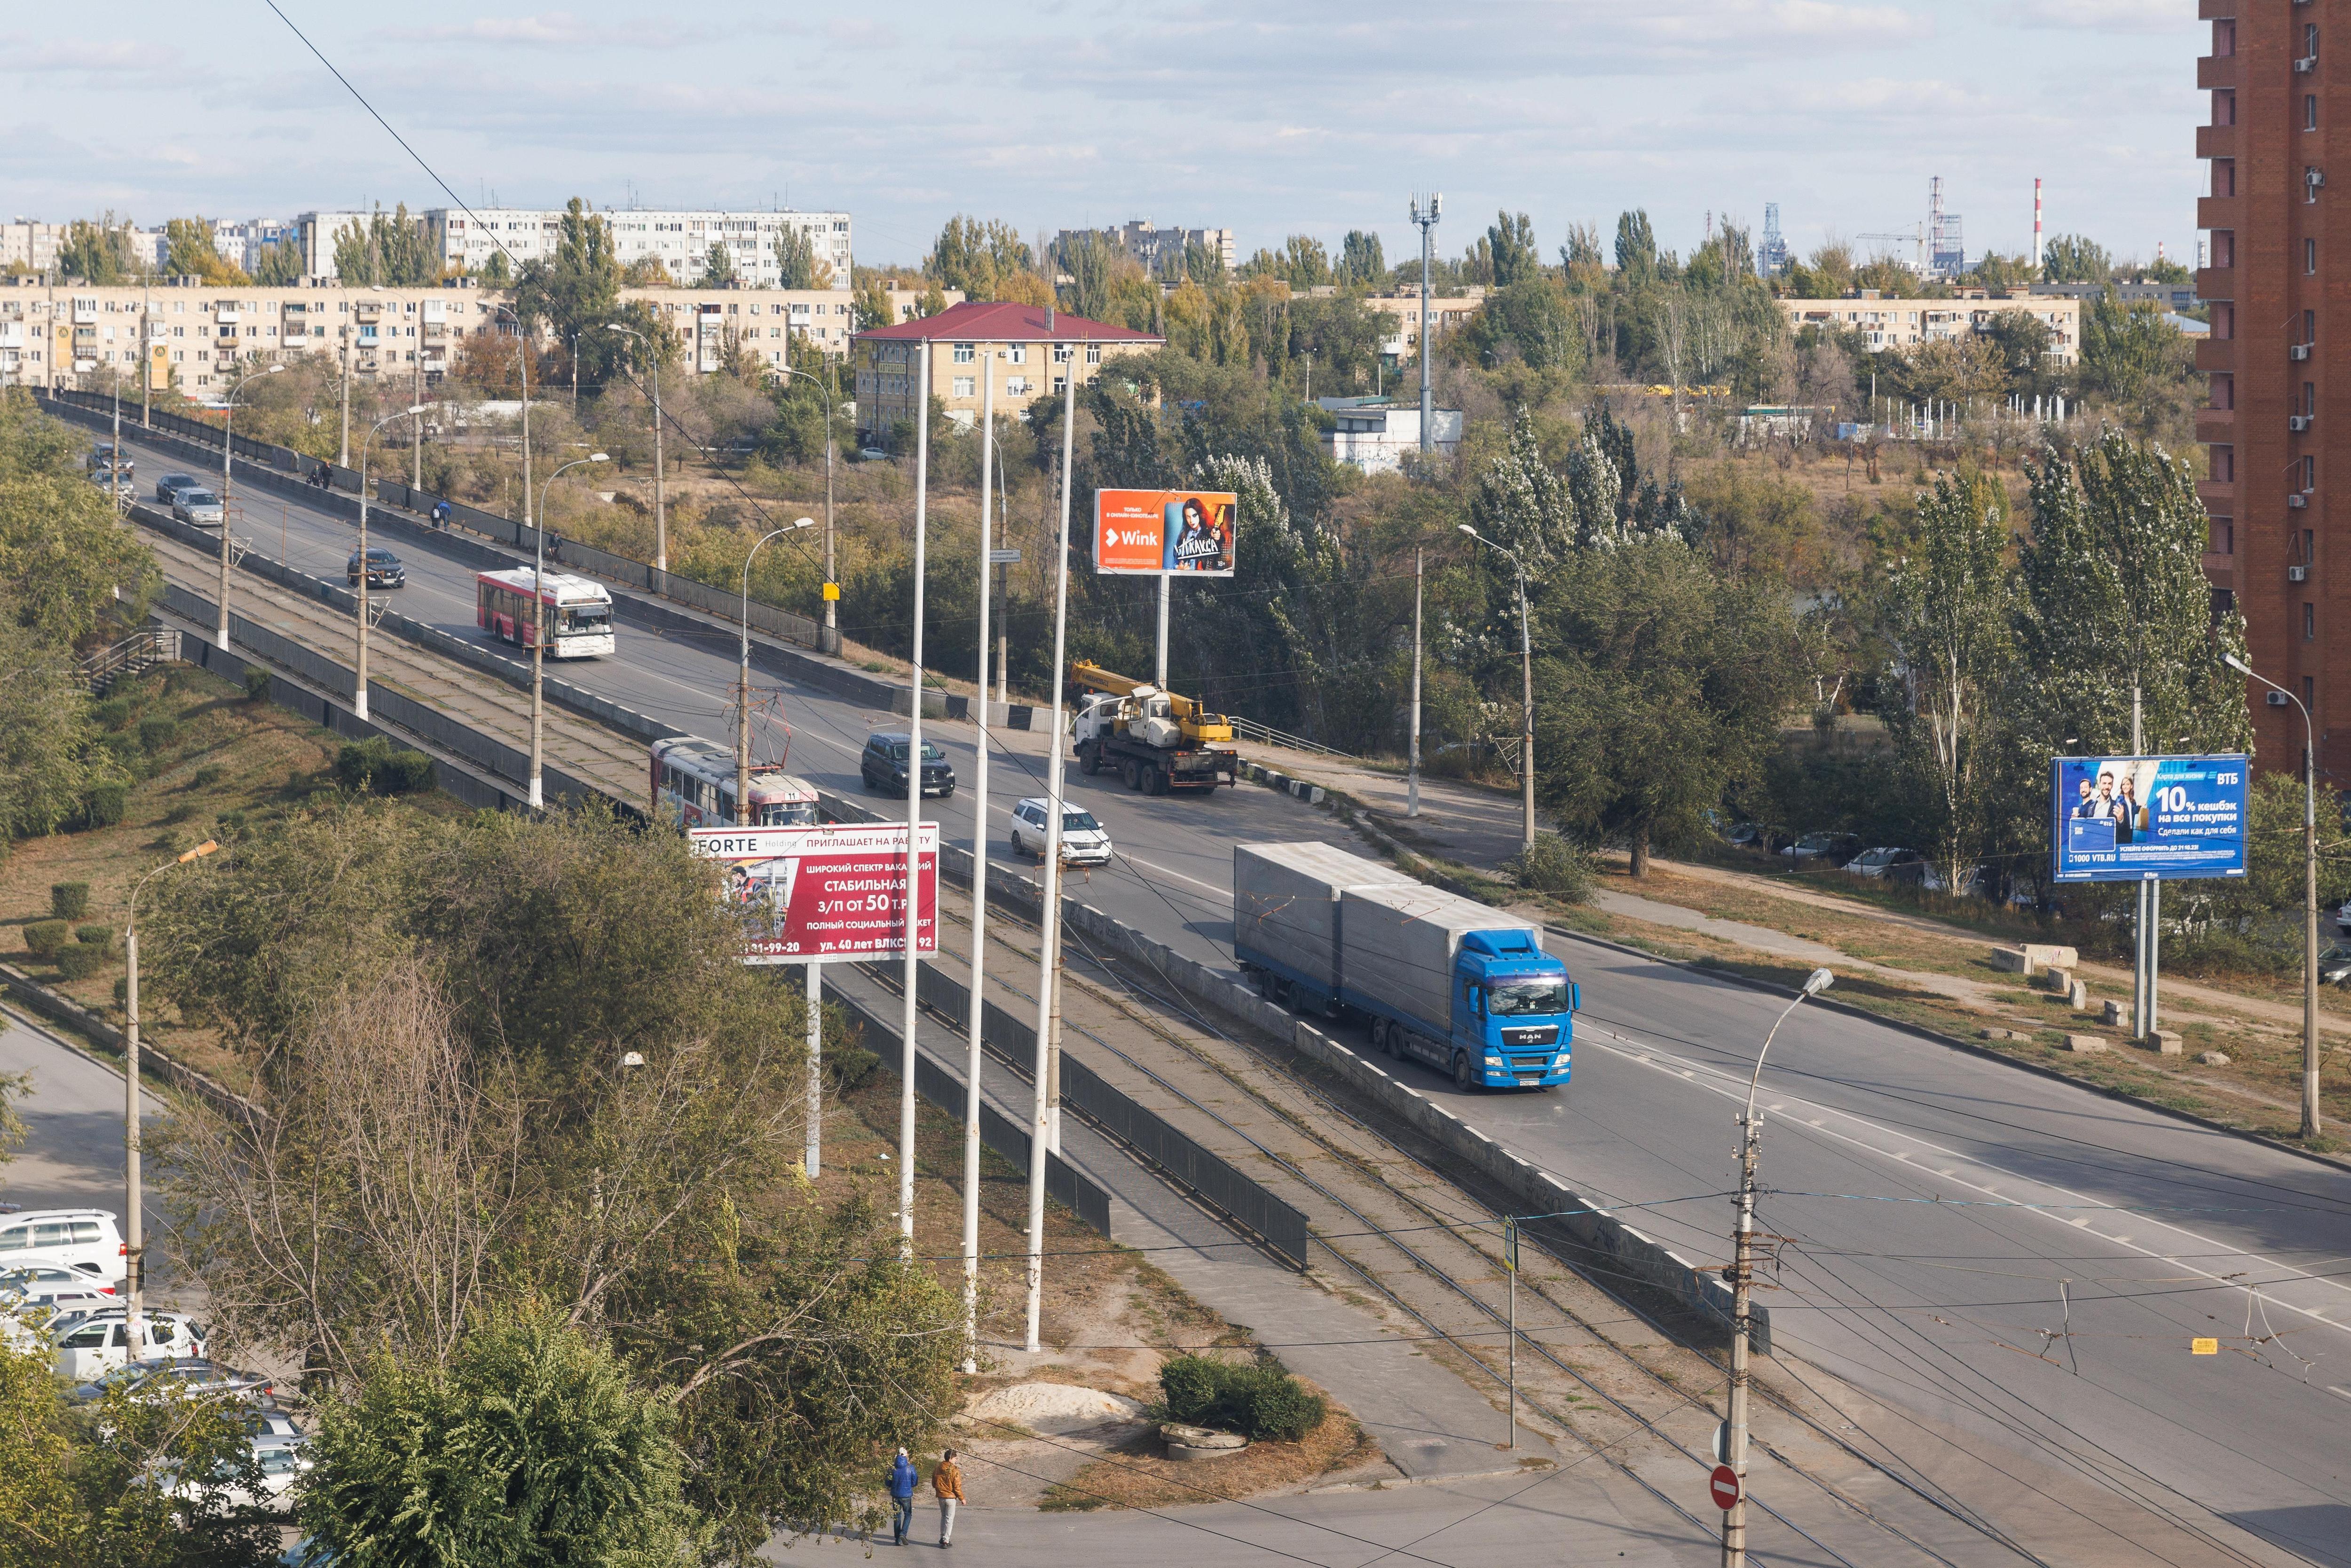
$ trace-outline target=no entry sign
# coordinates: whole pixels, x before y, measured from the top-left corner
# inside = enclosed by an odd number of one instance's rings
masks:
[[[1727,1511],[1735,1506],[1740,1500],[1740,1487],[1739,1476],[1727,1465],[1719,1465],[1712,1470],[1710,1478],[1710,1490],[1712,1498],[1719,1508]]]

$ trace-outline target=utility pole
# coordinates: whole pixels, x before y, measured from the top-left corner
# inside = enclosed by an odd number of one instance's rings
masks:
[[[2318,998],[2318,915],[2314,778],[2314,727],[2309,709],[2295,694],[2259,674],[2235,654],[2223,654],[2223,663],[2235,671],[2286,696],[2301,711],[2305,726],[2304,766],[2305,800],[2304,841],[2305,872],[2304,1017],[2304,1067],[2301,1098],[2301,1136],[2308,1141],[2321,1134]]]
[[[834,468],[836,444],[834,423],[839,406],[838,360],[829,366],[833,380],[827,412],[826,507],[823,548],[822,627],[820,637],[820,651],[837,657],[841,649],[837,622],[837,608],[839,591],[835,575],[835,531],[833,504]]]
[[[1419,340],[1420,363],[1420,450],[1425,458],[1434,453],[1432,421],[1430,275],[1433,263],[1432,232],[1441,214],[1442,193],[1431,194],[1425,211],[1416,196],[1410,201],[1410,219],[1421,230],[1420,317]]]
[[[1532,850],[1536,831],[1534,790],[1534,715],[1531,674],[1531,613],[1523,565],[1516,552],[1479,533],[1472,526],[1461,523],[1458,530],[1506,556],[1512,563],[1516,576],[1521,623],[1522,660],[1522,714],[1520,766],[1522,810],[1522,850]]]
[[[666,575],[665,489],[663,417],[658,372],[661,348],[653,339],[618,323],[607,323],[607,329],[632,338],[644,344],[647,354],[653,405],[653,433],[655,454],[654,494],[656,530],[654,572]],[[831,484],[829,447],[827,533],[829,541],[831,534]]]
[[[413,423],[412,429],[412,476],[409,506],[413,512],[415,508],[416,498],[413,492],[422,488],[422,442],[423,429],[421,418]],[[412,413],[423,408],[421,360],[412,362]]]
[[[125,1076],[126,1091],[124,1132],[126,1198],[125,1245],[127,1273],[126,1332],[129,1360],[143,1360],[145,1346],[143,1307],[144,1267],[139,1027],[140,1011],[137,900],[146,883],[163,872],[214,852],[218,843],[209,840],[144,874],[131,890],[126,932],[127,980],[126,985]]]
[[[152,429],[152,396],[153,345],[152,341],[152,302],[148,288],[142,285],[142,302],[141,319],[141,426]]]
[[[230,598],[232,554],[231,522],[231,486],[233,455],[233,416],[237,394],[253,377],[281,372],[285,367],[279,363],[251,372],[233,385],[224,400],[223,461],[223,482],[220,497],[222,514],[218,584],[218,606],[215,645],[225,652],[230,645]]]
[[[1049,813],[1040,957],[1039,998],[1029,1195],[1026,1345],[1031,1352],[1040,1348],[1045,1176],[1049,1143],[1058,1139],[1058,1000],[1062,818],[1062,751],[1069,546],[1071,507],[1075,374],[1065,377],[1061,514],[1056,556],[1056,594],[1047,804]]]
[[[1835,977],[1827,968],[1816,968],[1809,974],[1798,993],[1775,1019],[1758,1055],[1741,1124],[1740,1179],[1734,1237],[1735,1259],[1729,1274],[1734,1296],[1725,1462],[1740,1478],[1740,1499],[1723,1513],[1722,1568],[1744,1568],[1748,1424],[1752,1328],[1751,1296],[1757,1163],[1759,1152],[1760,1118],[1755,1108],[1756,1091],[1764,1060],[1777,1030],[1804,999],[1829,988]]]
[[[912,653],[910,660],[910,704],[907,767],[907,846],[905,861],[905,908],[902,1027],[902,1069],[899,1151],[900,1224],[903,1255],[911,1256],[914,1203],[916,1035],[918,1018],[918,927],[919,896],[917,841],[923,773],[924,638],[928,439],[927,395],[931,383],[932,344],[926,340],[919,345],[919,385],[923,401],[917,410],[917,471],[914,527]]]
[[[978,1204],[981,1167],[980,1088],[984,1060],[986,922],[987,908],[989,732],[987,705],[990,601],[987,580],[992,542],[992,352],[982,364],[981,458],[981,512],[978,546],[979,617],[977,640],[978,714],[973,799],[974,857],[963,1182],[963,1228],[966,1374],[977,1373],[977,1307],[979,1242]]]
[[[340,427],[338,467],[348,469],[350,459],[349,440],[350,416],[350,325],[347,322],[339,328],[341,348],[340,373],[339,378],[340,398]]]
[[[369,717],[368,682],[368,636],[370,626],[369,564],[369,479],[367,471],[372,439],[382,427],[402,418],[420,416],[425,408],[420,402],[375,423],[363,439],[360,479],[360,500],[357,557],[358,568],[355,590],[356,653],[353,712],[361,720]]]
[[[1416,548],[1413,674],[1411,704],[1406,818],[1416,818],[1419,814],[1419,785],[1422,686],[1424,551]]]

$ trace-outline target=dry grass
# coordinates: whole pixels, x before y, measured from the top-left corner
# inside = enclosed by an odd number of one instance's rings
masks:
[[[1156,1508],[1243,1499],[1289,1490],[1325,1475],[1352,1469],[1381,1458],[1379,1446],[1344,1411],[1333,1405],[1320,1426],[1297,1443],[1258,1442],[1227,1458],[1176,1462],[1161,1457],[1155,1428],[1148,1428],[1126,1445],[1049,1490],[1040,1506],[1045,1511],[1081,1511],[1102,1508]]]

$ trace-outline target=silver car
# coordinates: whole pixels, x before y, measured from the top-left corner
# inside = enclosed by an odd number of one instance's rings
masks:
[[[1061,848],[1064,864],[1101,865],[1109,863],[1114,852],[1111,837],[1089,810],[1071,807],[1064,802]],[[1015,852],[1033,855],[1041,862],[1046,853],[1050,822],[1049,802],[1045,798],[1031,798],[1019,800],[1012,810],[1010,841]]]
[[[225,509],[218,497],[207,490],[196,489],[181,491],[172,503],[172,514],[177,519],[193,526],[218,528],[224,526]]]

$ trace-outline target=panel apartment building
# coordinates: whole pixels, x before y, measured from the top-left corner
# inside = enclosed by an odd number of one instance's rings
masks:
[[[2210,329],[2196,354],[2210,381],[2196,434],[2208,449],[2208,477],[2199,487],[2210,519],[2205,566],[2220,606],[2232,601],[2245,615],[2252,666],[2300,697],[2310,708],[2321,769],[2339,782],[2351,779],[2351,559],[2334,564],[2325,486],[2351,474],[2351,397],[2324,402],[2326,364],[2351,366],[2351,306],[2327,290],[2351,260],[2351,159],[2331,159],[2336,142],[2351,146],[2351,91],[2329,92],[2334,78],[2351,79],[2351,5],[2337,0],[2287,4],[2275,0],[2199,0],[2199,16],[2211,26],[2210,54],[2198,61],[2199,87],[2209,95],[2209,121],[2196,130],[2196,153],[2209,163],[2209,194],[2199,200],[2199,227],[2210,232],[2209,265],[2197,274],[2197,294],[2210,304]],[[2251,689],[2257,750],[2264,768],[2294,768],[2304,746],[2301,716],[2283,698]],[[2329,164],[2347,178],[2341,193],[2325,188]],[[2331,54],[2320,48],[2327,29],[2335,32]]]
[[[832,269],[830,287],[845,294],[852,289],[852,225],[848,212],[615,209],[599,213],[612,231],[616,256],[623,266],[642,259],[658,259],[680,285],[694,285],[704,276],[713,245],[726,246],[735,274],[748,287],[775,287],[781,278],[774,245],[779,234],[793,229],[807,235],[818,261]],[[486,208],[472,211],[441,208],[422,214],[430,243],[446,265],[477,272],[500,243],[518,263],[551,256],[559,238],[563,211]]]

